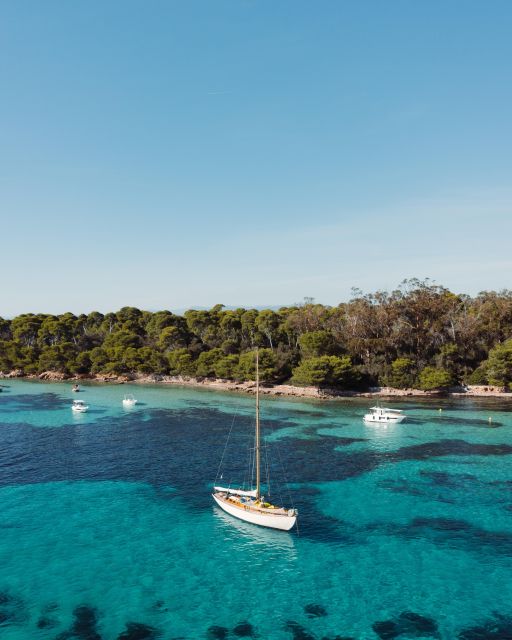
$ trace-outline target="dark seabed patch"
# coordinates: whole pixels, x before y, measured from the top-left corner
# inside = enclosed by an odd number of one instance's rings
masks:
[[[429,416],[428,421],[429,424],[433,424],[447,426],[463,426],[481,428],[487,428],[485,429],[500,427],[504,426],[504,423],[498,421],[493,419],[490,424],[489,419],[467,418],[456,416],[451,416],[443,414],[437,416]]]
[[[440,638],[437,623],[432,619],[410,611],[404,611],[395,618],[384,621],[376,622],[371,626],[381,640],[393,640],[402,636],[409,638],[414,638],[429,637]]]
[[[117,640],[153,640],[161,636],[161,631],[151,626],[142,623],[130,622],[126,624],[126,630],[118,636]]]
[[[315,425],[304,427],[297,426],[302,438],[306,437],[310,439],[315,439],[317,440],[326,439],[331,443],[337,443],[341,446],[348,445],[358,442],[368,442],[368,438],[354,437],[347,437],[335,435],[330,435],[327,433],[320,433],[320,431],[328,431],[329,429],[338,430],[341,428],[351,426],[347,423],[338,423],[326,423],[319,425]],[[279,440],[279,442],[285,442],[289,439],[294,440],[298,439],[288,433]]]
[[[410,539],[423,538],[437,545],[444,546],[469,552],[485,553],[512,556],[512,533],[501,531],[490,531],[482,529],[464,520],[445,518],[418,517],[405,527],[396,526],[386,527],[390,533],[394,530],[397,535]]]
[[[512,455],[512,446],[508,444],[487,444],[471,443],[458,439],[447,439],[402,447],[395,451],[383,452],[368,450],[359,450],[345,453],[341,450],[332,451],[336,444],[336,438],[325,437],[319,440],[300,440],[286,439],[286,446],[281,450],[289,478],[300,478],[302,482],[314,482],[337,481],[358,476],[369,472],[382,465],[406,461],[421,461],[439,457],[450,456],[470,457],[471,456]],[[308,459],[308,465],[301,465],[301,460]]]
[[[293,499],[293,504],[299,506],[299,536],[317,542],[342,544],[346,546],[350,545],[359,544],[361,540],[358,529],[349,523],[325,514],[318,509],[316,501],[319,491],[315,490],[310,487],[306,488],[295,488],[290,491]]]
[[[386,479],[382,480],[377,483],[379,487],[397,494],[404,494],[429,499],[448,504],[457,504],[457,499],[465,499],[466,493],[460,494],[451,492],[462,489],[466,491],[474,491],[475,487],[483,488],[488,487],[487,483],[480,482],[478,478],[472,474],[460,473],[451,473],[440,471],[429,471],[421,470],[419,473],[419,481],[413,484],[408,480],[402,480]]]
[[[59,625],[59,621],[55,618],[50,617],[46,616],[41,616],[38,620],[36,624],[37,628],[42,629],[54,628]]]
[[[6,590],[4,591],[0,591],[0,627],[15,624],[22,624],[27,618],[27,614],[24,602],[21,598],[10,593],[10,592]]]
[[[56,628],[60,624],[60,620],[57,614],[59,606],[56,602],[50,602],[42,608],[40,617],[38,619],[36,624],[37,628],[42,629]]]
[[[488,444],[472,443],[458,439],[447,439],[438,441],[419,444],[401,448],[391,454],[392,461],[419,460],[423,460],[443,456],[467,456],[512,455],[512,446],[508,444]]]
[[[75,608],[73,612],[74,621],[70,629],[59,634],[56,638],[56,640],[101,640],[101,636],[97,633],[97,610],[93,607],[82,605]]]
[[[287,621],[284,626],[284,629],[292,634],[293,640],[315,640],[315,636],[309,633],[303,626],[298,623],[294,621]]]
[[[512,640],[512,616],[495,613],[493,618],[489,619],[482,624],[464,629],[458,635],[459,640]]]
[[[97,419],[85,432],[83,425],[70,424],[57,429],[43,429],[24,423],[12,425],[6,442],[2,437],[0,455],[0,484],[36,483],[67,480],[119,480],[145,482],[155,486],[168,485],[176,487],[182,496],[196,507],[206,507],[211,504],[207,486],[221,459],[229,427],[225,412],[211,409],[150,410],[144,414],[144,421],[136,414]],[[389,452],[369,450],[345,451],[335,448],[362,441],[358,438],[343,438],[328,436],[310,439],[287,437],[278,446],[279,456],[271,450],[271,474],[275,484],[284,479],[282,460],[288,481],[300,479],[301,483],[335,481],[353,477],[369,472],[381,465],[410,460],[423,460],[443,456],[469,456],[512,455],[512,446],[508,444],[477,444],[458,439],[430,442],[408,446]],[[247,468],[246,459],[240,455],[240,446],[227,448],[223,466],[229,475],[222,482],[240,483],[244,479]],[[253,417],[240,416],[236,421],[232,436],[250,447]],[[271,421],[273,431],[289,426],[283,421]],[[30,442],[19,459],[19,442]],[[302,464],[307,457],[308,465]]]
[[[473,486],[479,480],[475,475],[466,473],[451,473],[439,471],[434,471],[420,470],[420,476],[429,479],[433,485],[449,488],[458,489],[465,486]]]
[[[304,606],[304,610],[307,616],[311,618],[323,617],[328,615],[326,609],[320,604],[311,603]]]
[[[408,481],[402,480],[385,479],[378,482],[377,485],[378,487],[394,493],[405,494],[417,497],[424,497],[428,495],[426,492],[417,486],[411,485]]]
[[[489,485],[494,486],[505,489],[512,489],[512,480],[497,480],[489,482]]]
[[[291,632],[293,640],[316,640],[316,636],[308,631],[307,629],[295,621],[287,621],[284,626],[285,631]],[[337,636],[323,636],[320,640],[356,640],[352,637],[336,635]]]
[[[255,631],[254,627],[250,623],[246,621],[242,621],[236,625],[233,629],[233,634],[237,637],[255,637]]]
[[[206,636],[208,640],[224,640],[228,637],[229,633],[229,629],[225,627],[217,625],[213,625],[208,628]]]
[[[355,443],[367,442],[368,440],[364,438],[350,437],[343,437],[335,436],[337,437],[325,436],[320,436],[325,438],[326,437],[337,446],[349,446]]]
[[[165,605],[165,601],[163,600],[158,600],[153,604],[152,608],[153,610],[158,612],[163,613],[168,611],[168,607]]]
[[[49,392],[38,394],[24,394],[10,395],[2,398],[2,412],[8,413],[12,413],[20,411],[46,411],[59,410],[71,405],[71,399],[67,400],[57,394]]]

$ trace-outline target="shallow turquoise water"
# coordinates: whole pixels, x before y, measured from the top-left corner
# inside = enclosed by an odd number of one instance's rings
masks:
[[[366,427],[361,419],[368,402],[350,400],[326,403],[263,399],[262,416],[273,451],[277,445],[286,467],[293,503],[300,509],[299,531],[291,534],[265,530],[234,520],[213,506],[209,493],[235,412],[234,442],[252,429],[253,398],[180,388],[88,385],[80,396],[92,409],[85,415],[72,416],[70,385],[12,381],[0,396],[0,638],[47,638],[118,639],[132,621],[160,630],[162,638],[241,637],[239,623],[248,621],[260,638],[304,640],[341,637],[364,639],[428,637],[447,638],[512,638],[512,506],[512,418],[507,403],[458,400],[426,403],[401,401],[410,419],[399,426]],[[96,622],[78,627],[73,613],[79,605],[89,607]],[[123,394],[132,392],[142,403],[130,411],[121,408]],[[325,615],[307,616],[306,605],[323,606]],[[406,611],[423,617],[412,624]]]

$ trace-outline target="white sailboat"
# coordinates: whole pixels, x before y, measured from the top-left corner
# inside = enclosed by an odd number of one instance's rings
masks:
[[[283,530],[291,530],[296,523],[298,515],[297,509],[280,507],[266,501],[261,494],[260,429],[259,404],[259,369],[258,352],[256,352],[256,425],[255,448],[255,461],[256,477],[255,488],[250,490],[236,489],[218,486],[214,486],[213,498],[219,507],[229,514],[241,520],[264,527]]]

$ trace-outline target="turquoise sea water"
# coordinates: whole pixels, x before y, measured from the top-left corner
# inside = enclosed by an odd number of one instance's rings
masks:
[[[512,638],[512,418],[507,402],[470,400],[400,401],[410,419],[398,426],[365,426],[361,420],[369,402],[355,399],[325,403],[263,398],[262,415],[270,450],[280,454],[271,464],[282,481],[285,466],[290,498],[300,512],[298,533],[270,531],[234,520],[213,506],[210,491],[231,425],[234,445],[252,431],[254,398],[172,387],[86,385],[82,394],[71,394],[71,385],[14,381],[0,393],[0,639],[112,640],[255,637],[280,640],[431,638],[471,640]],[[241,474],[245,455],[226,452],[227,482]],[[73,416],[69,404],[78,396],[91,407],[87,414]],[[128,411],[120,404],[125,393],[133,393],[141,403]]]

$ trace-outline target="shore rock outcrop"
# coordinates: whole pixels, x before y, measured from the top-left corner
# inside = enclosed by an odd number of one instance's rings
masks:
[[[260,394],[264,395],[316,399],[331,399],[347,397],[364,397],[368,398],[395,397],[410,397],[463,396],[512,398],[512,392],[505,387],[486,385],[476,385],[460,387],[454,387],[443,391],[435,390],[426,391],[412,388],[404,389],[397,389],[389,387],[373,387],[365,391],[354,391],[310,386],[302,387],[289,384],[275,384],[263,383],[260,387]],[[77,380],[90,380],[115,384],[121,384],[132,382],[143,384],[158,384],[187,386],[199,388],[255,394],[256,386],[254,381],[239,382],[225,379],[203,378],[154,374],[125,374],[119,375],[110,373],[93,375],[81,374],[70,376],[60,372],[46,371],[39,375],[35,374],[25,375],[21,368],[7,373],[0,372],[0,378],[17,378],[22,377],[52,381]]]
[[[11,378],[15,378],[24,377],[24,371],[20,369],[16,369],[11,371],[4,377]]]
[[[69,376],[61,372],[51,371],[47,371],[42,373],[37,377],[41,380],[56,381],[61,381],[67,379]]]

